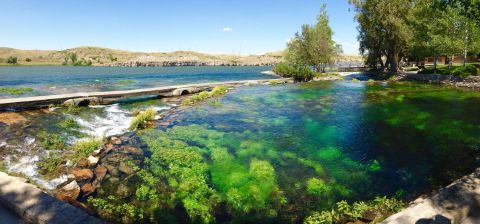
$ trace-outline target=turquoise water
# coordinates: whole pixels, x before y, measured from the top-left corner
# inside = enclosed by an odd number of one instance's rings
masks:
[[[114,67],[93,67],[51,66],[28,67],[0,67],[0,87],[30,87],[35,90],[24,95],[41,95],[76,92],[98,91],[121,90],[162,86],[197,83],[242,80],[275,78],[274,76],[264,75],[260,72],[272,69],[269,67],[142,67],[138,68]],[[3,93],[0,97],[13,97]]]
[[[480,125],[480,93],[426,84],[336,81],[272,85],[243,86],[231,90],[223,97],[208,100],[197,105],[167,116],[165,120],[172,121],[169,126],[126,134],[133,111],[153,108],[161,113],[180,101],[153,99],[146,101],[130,101],[98,108],[84,108],[76,113],[69,113],[62,109],[46,112],[20,112],[27,120],[23,123],[9,125],[0,123],[0,148],[6,164],[0,164],[10,170],[27,173],[35,169],[36,163],[45,159],[47,153],[34,145],[41,145],[42,138],[35,135],[43,130],[61,135],[66,138],[90,135],[120,135],[125,142],[121,145],[142,148],[142,155],[122,152],[121,148],[102,157],[100,164],[108,168],[107,175],[101,180],[95,180],[96,193],[78,199],[94,208],[102,218],[118,223],[196,223],[200,222],[237,223],[299,223],[315,212],[329,210],[342,199],[349,202],[373,200],[376,196],[388,196],[408,201],[443,186],[479,167]],[[59,124],[67,118],[73,118],[79,126],[74,128],[61,128]],[[120,166],[132,167],[132,171],[119,171]],[[30,178],[40,182],[41,175],[36,174]]]
[[[350,201],[371,200],[377,196],[385,196],[408,200],[447,184],[459,177],[472,171],[478,166],[480,123],[480,106],[480,98],[478,93],[422,84],[370,84],[354,82],[318,82],[314,83],[271,86],[262,85],[235,89],[221,99],[209,101],[175,115],[175,123],[168,128],[139,133],[151,158],[145,162],[132,160],[151,176],[125,182],[131,190],[137,192],[137,198],[107,198],[118,183],[113,184],[106,181],[106,191],[96,195],[110,204],[128,203],[147,212],[152,205],[159,206],[153,216],[156,222],[186,222],[207,221],[253,223],[291,223],[300,222],[315,211],[330,210],[334,204],[342,200]],[[172,207],[171,201],[157,201],[158,197],[173,200],[176,205]],[[157,184],[151,185],[150,178],[155,179]],[[143,196],[138,198],[139,188]]]

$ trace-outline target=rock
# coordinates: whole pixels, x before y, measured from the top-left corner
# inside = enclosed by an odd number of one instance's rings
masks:
[[[164,122],[159,122],[158,125],[161,126],[169,126],[170,124],[170,122],[166,121]]]
[[[123,148],[123,150],[126,154],[127,153],[135,155],[143,155],[143,150],[140,149],[135,147],[129,146],[127,146]]]
[[[106,144],[105,145],[105,149],[110,150],[114,148],[114,145],[112,143],[108,143]]]
[[[76,169],[72,171],[72,173],[75,177],[76,180],[88,180],[93,178],[93,172],[89,169]]]
[[[75,201],[78,197],[80,193],[80,187],[76,181],[74,180],[64,186],[56,192],[55,197],[59,199],[60,200],[68,202],[69,201]]]
[[[96,166],[99,160],[99,158],[98,157],[90,156],[87,158],[89,167],[93,167]]]
[[[111,175],[111,176],[115,177],[119,176],[119,172],[117,168],[113,166],[109,165],[104,165],[108,170],[108,171]]]
[[[81,168],[85,168],[88,167],[89,163],[89,161],[87,159],[83,158],[81,159],[77,162],[77,167]]]
[[[119,138],[114,136],[112,137],[111,138],[111,142],[116,145],[121,145],[122,144],[122,140]]]
[[[96,179],[99,181],[103,180],[103,179],[105,176],[107,172],[107,168],[104,166],[100,166],[102,165],[95,167],[95,171]]]
[[[120,162],[119,167],[119,171],[120,171],[126,174],[131,174],[135,171],[132,168],[125,163],[124,162]]]
[[[95,190],[91,183],[88,183],[86,184],[81,187],[81,191],[86,195],[88,195],[92,194]]]

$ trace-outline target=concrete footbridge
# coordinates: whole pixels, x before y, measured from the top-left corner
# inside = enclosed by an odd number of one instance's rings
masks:
[[[170,86],[129,90],[97,92],[64,94],[28,97],[18,98],[0,99],[0,110],[19,110],[40,108],[44,108],[50,105],[57,105],[61,104],[81,106],[86,106],[91,104],[98,105],[110,104],[125,98],[140,96],[148,96],[171,97],[197,93],[203,91],[211,89],[217,86],[228,86],[232,87],[236,86],[252,84],[261,84],[273,82],[282,83],[293,82],[293,79],[263,79],[261,80],[247,80],[237,81],[219,82],[195,84]]]

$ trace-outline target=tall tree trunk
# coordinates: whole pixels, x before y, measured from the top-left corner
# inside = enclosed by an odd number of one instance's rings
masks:
[[[435,54],[434,61],[434,67],[433,65],[434,74],[437,74],[437,69],[438,59],[438,55]]]
[[[466,65],[467,53],[468,37],[468,30],[466,27],[465,31],[464,42],[464,50],[463,54],[464,52],[463,59],[463,67],[467,66]]]

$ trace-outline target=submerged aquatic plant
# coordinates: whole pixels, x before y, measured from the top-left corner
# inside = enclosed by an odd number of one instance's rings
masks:
[[[79,124],[77,122],[74,118],[67,118],[59,122],[59,126],[63,128],[68,129],[79,128]]]
[[[134,80],[119,80],[118,79],[117,84],[122,85],[127,85],[134,84],[137,82]]]
[[[42,140],[40,144],[41,147],[48,150],[57,149],[61,149],[65,147],[66,146],[64,138],[60,135],[55,133],[48,133],[45,131],[41,131],[38,135]]]
[[[355,222],[360,219],[368,212],[375,214],[374,221],[373,219],[372,223],[377,223],[383,220],[392,214],[400,211],[404,207],[404,203],[394,198],[381,197],[377,197],[373,200],[369,201],[361,201],[350,204],[345,201],[339,201],[336,205],[332,210],[328,211],[315,212],[311,215],[305,219],[304,224],[331,224],[348,223]]]
[[[130,130],[142,129],[148,127],[149,123],[150,122],[154,120],[157,113],[156,110],[152,109],[148,109],[146,110],[138,113],[133,119],[130,124],[129,129]]]
[[[37,165],[39,169],[39,173],[45,175],[56,173],[61,165],[64,163],[65,159],[58,153],[48,153],[48,155],[38,162]]]

